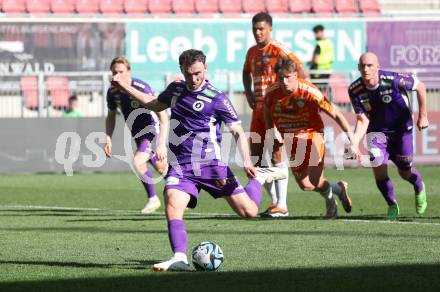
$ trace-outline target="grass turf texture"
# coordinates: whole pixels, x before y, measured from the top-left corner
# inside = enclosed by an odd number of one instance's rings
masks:
[[[402,211],[398,223],[383,222],[387,207],[376,188],[370,169],[326,170],[327,177],[333,181],[343,179],[349,182],[354,205],[352,213],[348,215],[339,207],[340,220],[331,221],[320,220],[324,210],[324,201],[318,194],[301,192],[290,178],[288,204],[291,217],[277,220],[241,219],[234,215],[224,200],[214,200],[204,192],[195,211],[188,211],[186,217],[190,249],[199,242],[208,240],[218,242],[225,253],[224,269],[216,273],[155,273],[150,269],[153,263],[167,259],[171,256],[164,217],[161,212],[149,216],[141,215],[139,211],[145,205],[145,193],[133,174],[76,174],[72,177],[61,175],[0,175],[0,291],[231,291],[438,291],[440,287],[440,215],[438,167],[420,167],[428,192],[428,209],[422,217],[415,214],[413,186],[399,178],[394,168],[390,172]],[[82,209],[68,209],[24,206],[44,206],[76,208]],[[265,209],[269,201],[267,194],[260,209]],[[81,208],[96,208],[100,210],[86,210]],[[161,193],[162,184],[156,189]]]

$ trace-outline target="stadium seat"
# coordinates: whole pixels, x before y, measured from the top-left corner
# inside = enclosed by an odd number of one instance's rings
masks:
[[[28,13],[50,13],[50,0],[27,0],[26,3],[26,8]]]
[[[67,108],[69,95],[70,95],[69,90],[69,83],[67,77],[58,77],[52,76],[47,78],[46,85],[46,90],[51,99],[51,106],[56,109],[63,109]]]
[[[312,0],[312,12],[320,14],[330,14],[334,12],[333,0]]]
[[[123,3],[124,5],[124,0],[100,0],[99,3],[99,9],[101,13],[106,14],[115,14],[124,13],[123,7],[124,8]]]
[[[288,0],[288,7],[290,12],[293,13],[310,13],[311,11],[311,0]]]
[[[152,14],[156,14],[171,13],[171,0],[149,0],[148,3],[148,11]]]
[[[378,0],[360,0],[359,3],[359,5],[360,11],[366,14],[379,14],[380,12],[380,8]]]
[[[128,14],[143,14],[147,13],[148,1],[149,0],[125,0],[124,3],[124,11]]]
[[[287,0],[266,0],[265,2],[266,8],[269,13],[287,13],[288,11],[288,5]]]
[[[35,76],[24,76],[20,78],[20,83],[24,105],[24,106],[29,109],[34,110],[38,109],[38,84],[37,77]]]
[[[340,13],[345,14],[354,14],[358,12],[356,2],[358,1],[354,0],[335,0],[335,10]]]
[[[26,5],[25,0],[2,0],[2,11],[6,13],[25,13],[26,11]]]
[[[51,0],[51,6],[50,4],[51,10],[52,12],[58,14],[75,13],[75,0]]]
[[[220,0],[219,3],[219,11],[224,14],[234,14],[241,13],[242,11],[242,7],[241,0]]]
[[[333,96],[332,101],[337,104],[349,104],[350,102],[350,98],[348,94],[348,89],[349,83],[345,75],[341,73],[332,73],[329,78],[329,86],[331,90],[332,98]]]
[[[242,0],[242,4],[243,12],[246,13],[254,14],[262,11],[266,11],[265,2],[265,0]]]
[[[218,2],[222,0],[196,0],[195,3],[195,10],[196,12],[201,14],[210,13],[218,13],[219,11]]]
[[[99,12],[99,0],[76,0],[75,7],[77,12],[81,14],[95,14]]]
[[[195,13],[195,0],[172,0],[171,5],[171,11],[177,14],[188,14]]]

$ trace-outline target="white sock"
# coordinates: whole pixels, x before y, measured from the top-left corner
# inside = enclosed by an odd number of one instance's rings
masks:
[[[185,262],[187,265],[188,263],[187,255],[184,253],[180,252],[176,252],[174,255],[174,259]]]
[[[266,190],[269,194],[271,198],[273,206],[274,205],[276,205],[278,201],[276,189],[275,184],[274,182],[272,182],[264,184],[264,186]]]
[[[286,177],[285,179],[278,180],[273,183],[275,183],[276,193],[278,198],[277,202],[277,206],[278,208],[287,209],[287,202],[288,182],[288,178],[289,170],[287,164],[282,162],[282,163],[275,164],[275,168],[276,167],[282,170]]]
[[[328,189],[322,192],[319,193],[327,200],[331,200],[333,197],[332,189],[330,185],[329,185]]]
[[[339,196],[342,194],[342,190],[339,184],[335,183],[333,183],[329,182],[331,188],[333,193],[334,193]]]

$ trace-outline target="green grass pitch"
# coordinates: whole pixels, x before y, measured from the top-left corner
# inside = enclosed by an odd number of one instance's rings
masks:
[[[211,273],[153,273],[151,267],[154,262],[168,259],[171,255],[163,211],[149,216],[141,215],[139,211],[145,204],[144,190],[133,174],[76,174],[72,177],[48,174],[32,175],[0,175],[0,291],[236,291],[440,291],[440,167],[419,167],[427,186],[429,206],[423,217],[415,214],[413,187],[398,177],[394,168],[391,172],[401,210],[399,222],[391,223],[383,220],[386,210],[386,204],[376,188],[370,169],[326,170],[327,177],[333,181],[343,179],[349,182],[354,205],[352,214],[345,214],[341,206],[339,220],[325,221],[320,218],[324,212],[324,201],[318,194],[301,192],[290,177],[288,204],[291,217],[279,220],[241,219],[234,215],[224,200],[215,200],[203,193],[196,210],[187,212],[186,219],[190,248],[202,241],[216,241],[226,254],[222,271]],[[267,207],[269,199],[266,194],[261,209]],[[236,170],[243,180],[242,171]],[[163,184],[156,189],[161,192]]]

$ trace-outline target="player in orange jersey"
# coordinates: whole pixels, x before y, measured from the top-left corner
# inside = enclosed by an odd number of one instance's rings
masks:
[[[279,59],[293,59],[297,65],[298,73],[301,78],[306,78],[307,74],[302,63],[289,48],[272,39],[272,17],[268,14],[264,12],[260,12],[252,17],[252,27],[256,45],[252,46],[247,52],[246,59],[243,69],[243,83],[247,100],[249,105],[253,110],[250,130],[251,134],[250,141],[251,155],[258,158],[256,165],[261,167],[264,148],[266,130],[264,122],[264,112],[263,114],[264,103],[263,99],[267,88],[276,82],[275,65]],[[273,217],[288,216],[288,211],[286,201],[287,193],[288,171],[288,167],[283,156],[283,145],[277,141],[274,143],[271,161],[274,166],[282,169],[286,176],[286,179],[277,181],[265,187],[270,193],[272,200],[272,204],[262,215]]]
[[[288,158],[292,172],[298,185],[302,190],[319,192],[326,199],[326,213],[325,218],[332,219],[337,217],[337,204],[333,194],[338,196],[346,212],[351,212],[352,204],[347,189],[347,182],[330,183],[324,176],[323,171],[325,146],[323,134],[324,125],[319,112],[323,111],[333,119],[347,135],[350,141],[354,141],[353,134],[350,129],[347,121],[341,112],[329,102],[316,86],[307,81],[298,78],[297,65],[293,60],[280,60],[276,67],[278,82],[269,88],[265,98],[265,121],[268,128],[276,127],[281,134],[277,139],[283,140],[287,151],[290,154]],[[350,151],[358,156],[358,148],[351,143]]]

